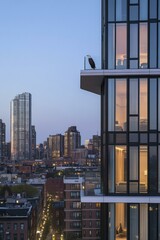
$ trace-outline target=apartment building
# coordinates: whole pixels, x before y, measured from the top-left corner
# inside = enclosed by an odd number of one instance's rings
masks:
[[[160,1],[154,0],[102,0],[102,64],[101,69],[86,69],[81,72],[81,88],[90,92],[98,94],[101,98],[101,114],[102,166],[101,170],[102,178],[102,190],[103,196],[97,197],[102,204],[102,234],[101,239],[106,240],[112,240],[116,239],[131,240],[135,239],[146,240],[157,240],[160,236]],[[91,197],[87,200],[91,202]],[[94,196],[92,200],[95,201]]]

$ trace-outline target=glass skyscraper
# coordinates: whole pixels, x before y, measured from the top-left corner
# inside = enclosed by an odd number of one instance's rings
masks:
[[[100,95],[101,97],[101,127],[102,149],[102,184],[103,198],[101,198],[102,206],[102,239],[107,240],[121,239],[126,240],[156,240],[160,239],[160,0],[102,0],[102,69],[88,70],[81,71],[81,88]]]
[[[31,94],[29,93],[24,93],[17,95],[11,102],[11,159],[20,161],[18,160],[30,159],[31,157],[31,106]]]

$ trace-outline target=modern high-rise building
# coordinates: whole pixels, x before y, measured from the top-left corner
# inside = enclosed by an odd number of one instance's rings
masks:
[[[0,161],[1,163],[4,159],[6,155],[6,127],[5,122],[4,124],[1,118],[0,121]]]
[[[58,158],[63,157],[64,151],[64,136],[60,134],[55,134],[57,135],[50,135],[47,140],[48,146],[49,157],[52,158]]]
[[[81,138],[80,133],[77,129],[76,126],[71,126],[71,128],[70,126],[66,132],[65,131],[64,140],[64,156],[66,157],[70,157],[72,156],[72,152],[74,151],[81,146]]]
[[[11,102],[11,159],[14,160],[19,160],[30,159],[31,157],[32,142],[31,119],[31,94],[29,93],[24,93],[17,95]]]
[[[31,142],[32,140],[32,158],[35,159],[36,157],[36,130],[34,125],[31,126],[31,132],[32,138]]]
[[[146,240],[155,240],[160,239],[160,1],[156,0],[102,0],[102,69],[85,70],[81,71],[81,88],[100,95],[101,99],[101,131],[102,149],[101,153],[102,157],[102,181],[103,197],[97,197],[97,201],[102,203],[102,240],[112,240],[116,239],[131,240],[135,239]]]

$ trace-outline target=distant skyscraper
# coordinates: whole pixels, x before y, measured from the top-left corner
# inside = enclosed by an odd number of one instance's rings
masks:
[[[64,136],[60,134],[55,134],[57,135],[53,135],[52,138],[52,144],[53,148],[52,155],[53,158],[59,158],[63,156],[64,152]]]
[[[6,153],[5,149],[6,149],[5,141],[6,133],[6,128],[5,123],[2,122],[2,119],[0,119],[0,161],[3,161],[4,158]]]
[[[31,94],[29,93],[23,93],[18,95],[12,100],[11,105],[11,159],[13,160],[17,160],[30,159],[31,157],[31,138],[32,140],[31,132],[32,134],[31,127]]]
[[[65,131],[64,140],[64,156],[67,157],[71,157],[72,153],[75,149],[80,147],[81,143],[81,138],[79,130],[78,132],[76,126],[71,126],[71,128],[70,126],[66,132]]]
[[[63,157],[64,151],[64,136],[60,134],[55,134],[57,135],[50,135],[47,140],[48,146],[48,150],[49,158],[58,158]]]
[[[35,159],[36,157],[36,133],[35,126],[31,126],[32,134],[32,158]]]

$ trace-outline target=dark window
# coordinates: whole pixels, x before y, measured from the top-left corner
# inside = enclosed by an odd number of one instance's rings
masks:
[[[130,9],[130,20],[132,21],[136,20],[134,21],[138,20],[138,6],[137,5],[133,5],[133,7],[131,4]]]

